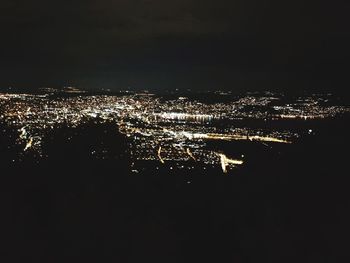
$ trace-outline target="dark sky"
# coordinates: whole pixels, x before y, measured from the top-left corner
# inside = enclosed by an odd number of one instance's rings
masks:
[[[129,87],[140,89],[217,89],[240,90],[265,89],[275,88],[284,90],[299,89],[327,89],[337,91],[345,91],[350,83],[348,78],[350,55],[350,37],[349,33],[350,17],[350,1],[317,1],[297,0],[293,1],[269,0],[200,0],[95,0],[53,1],[33,0],[29,1],[1,0],[0,5],[1,48],[0,65],[1,70],[0,87],[12,86],[31,89],[35,87],[73,85],[84,88],[101,88],[122,89]]]

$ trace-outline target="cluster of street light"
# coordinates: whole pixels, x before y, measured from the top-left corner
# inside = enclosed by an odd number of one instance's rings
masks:
[[[224,172],[233,167],[244,163],[243,159],[232,159],[223,153],[212,150],[207,147],[207,142],[212,140],[259,142],[265,145],[278,143],[283,144],[289,144],[296,140],[301,134],[294,130],[250,127],[249,125],[237,125],[237,121],[246,120],[273,121],[282,121],[286,119],[293,119],[302,120],[331,118],[349,112],[349,107],[327,104],[329,95],[325,96],[314,96],[298,97],[290,102],[285,102],[280,94],[269,93],[261,95],[248,94],[236,97],[227,102],[206,103],[202,101],[181,96],[176,98],[168,99],[149,93],[121,95],[117,96],[108,95],[70,94],[66,96],[54,96],[50,93],[44,94],[20,94],[0,93],[0,120],[10,126],[18,129],[18,143],[23,145],[24,155],[31,152],[44,157],[41,147],[41,143],[46,130],[55,129],[65,125],[74,128],[89,120],[112,121],[118,124],[120,132],[126,135],[129,143],[129,151],[133,166],[139,161],[153,161],[163,165],[170,163],[172,167],[192,169],[193,162],[207,166],[221,166]]]

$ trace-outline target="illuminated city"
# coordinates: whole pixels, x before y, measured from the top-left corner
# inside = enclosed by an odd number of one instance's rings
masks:
[[[338,262],[349,257],[350,215],[349,210],[350,92],[350,1],[138,0],[30,1],[0,0],[1,35],[0,48],[0,198],[2,250],[0,263],[78,263],[82,262],[161,263],[211,262],[253,263]]]
[[[0,93],[0,120],[10,126],[18,130],[18,136],[17,143],[23,147],[22,157],[29,154],[38,159],[45,158],[48,154],[42,150],[41,143],[47,131],[55,129],[63,125],[73,128],[89,120],[93,120],[97,122],[114,122],[120,133],[126,136],[128,143],[128,151],[131,161],[131,170],[136,173],[144,169],[141,164],[146,161],[154,163],[155,170],[164,165],[169,169],[193,169],[198,166],[204,169],[216,167],[221,167],[223,174],[245,163],[244,153],[237,153],[237,156],[230,156],[222,150],[211,149],[207,144],[211,141],[231,142],[236,141],[257,143],[272,148],[277,144],[286,145],[291,144],[306,135],[312,135],[315,131],[308,129],[306,124],[310,121],[334,118],[349,113],[350,109],[347,105],[331,104],[334,98],[331,94],[319,95],[298,96],[292,99],[286,100],[283,94],[269,92],[259,93],[252,93],[234,96],[228,93],[219,93],[219,99],[225,98],[224,102],[220,101],[210,102],[188,96],[176,96],[168,97],[145,92],[139,93],[112,95],[97,95],[89,94],[74,88],[65,89],[64,94],[56,94],[55,89],[47,89],[39,94],[22,94]],[[279,125],[289,121],[302,124],[291,128]],[[252,126],[251,122],[260,123]],[[16,161],[22,161],[20,157]]]

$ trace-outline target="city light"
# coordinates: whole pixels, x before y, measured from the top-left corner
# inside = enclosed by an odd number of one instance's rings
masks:
[[[20,94],[0,93],[1,121],[18,130],[18,144],[23,145],[23,154],[36,152],[39,156],[43,156],[42,149],[42,140],[47,132],[65,125],[74,128],[89,120],[104,121],[113,121],[119,128],[119,132],[125,135],[128,139],[130,157],[134,163],[140,161],[153,161],[165,164],[169,161],[174,163],[172,167],[185,167],[188,161],[194,161],[199,165],[210,166],[214,167],[219,165],[225,174],[228,167],[233,167],[244,164],[241,160],[230,159],[223,153],[218,154],[206,146],[211,141],[261,143],[266,146],[277,144],[290,144],[299,139],[302,134],[300,130],[287,128],[253,127],[247,124],[239,125],[243,121],[254,120],[268,122],[277,122],[285,120],[296,120],[305,121],[317,119],[332,118],[338,115],[350,112],[349,107],[330,105],[326,104],[328,98],[320,96],[313,96],[299,97],[288,103],[282,103],[280,94],[268,93],[258,96],[254,96],[250,94],[239,96],[227,102],[206,103],[201,101],[181,96],[177,98],[167,99],[148,93],[131,94],[115,96],[99,95],[90,95],[73,88],[66,88],[67,96],[59,96],[51,97],[47,94]],[[305,133],[312,134],[313,130],[308,128]]]

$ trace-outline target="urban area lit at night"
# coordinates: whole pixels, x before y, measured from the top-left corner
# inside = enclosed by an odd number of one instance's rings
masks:
[[[128,144],[127,153],[130,159],[130,171],[138,173],[146,169],[144,164],[155,169],[162,167],[170,170],[185,169],[207,169],[221,167],[223,174],[245,164],[244,150],[229,154],[222,149],[212,149],[209,142],[237,142],[259,144],[272,150],[276,147],[287,147],[305,136],[311,136],[319,131],[311,129],[314,120],[326,120],[349,114],[350,110],[349,106],[339,103],[333,94],[312,94],[300,96],[287,97],[283,93],[261,92],[233,95],[228,92],[205,93],[198,97],[181,95],[174,93],[170,95],[159,95],[146,92],[125,92],[121,94],[92,94],[70,87],[63,90],[43,89],[36,94],[0,93],[0,121],[17,130],[18,136],[16,140],[23,150],[14,162],[20,162],[27,155],[32,155],[38,162],[49,154],[42,150],[42,142],[48,131],[53,130],[65,125],[73,129],[88,121],[93,121],[97,123],[110,122],[115,123],[115,129],[126,137]],[[101,159],[108,158],[108,150],[100,149],[91,149],[91,155]],[[213,96],[217,98],[213,101],[202,99]],[[292,126],[284,125],[293,122]]]
[[[2,244],[1,263],[67,263],[71,262],[172,263],[201,262],[234,263],[298,263],[349,262],[350,209],[349,172],[350,130],[350,1],[206,0],[78,0],[71,1],[39,0],[27,1],[0,0],[0,233]]]

